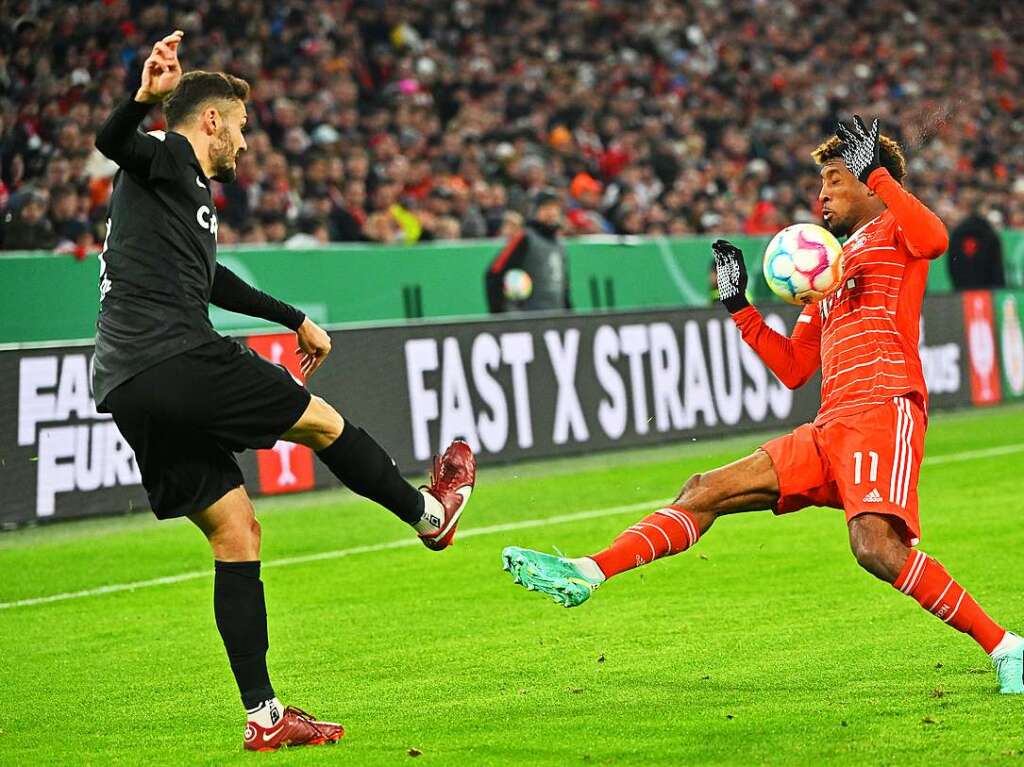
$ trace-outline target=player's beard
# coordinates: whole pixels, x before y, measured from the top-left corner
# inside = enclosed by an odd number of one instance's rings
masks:
[[[212,178],[220,183],[232,183],[236,178],[235,158],[236,152],[231,140],[227,127],[222,127],[210,145],[209,154],[211,165],[214,171]]]
[[[825,221],[825,227],[837,238],[842,238],[848,236],[850,232],[851,223],[847,221],[837,221],[833,213],[832,219],[829,221]]]

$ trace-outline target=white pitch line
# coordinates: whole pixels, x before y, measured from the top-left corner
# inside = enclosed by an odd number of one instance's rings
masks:
[[[668,503],[670,499],[658,499],[644,502],[540,518],[467,529],[459,532],[460,539],[516,530],[527,529],[562,523],[594,519],[652,508]],[[0,610],[66,601],[183,582],[212,576],[212,570],[203,570],[139,581],[112,584],[84,590],[23,599],[0,603]],[[415,546],[420,543],[415,537],[400,540],[266,561],[262,564],[263,568],[279,567],[341,558],[354,555]],[[925,466],[979,459],[1020,452],[1024,452],[1024,443],[968,451],[925,458],[923,462]]]
[[[1005,455],[1020,452],[1024,452],[1024,443],[1018,443],[1009,445],[936,456],[924,459],[923,465],[932,465]]]
[[[672,499],[657,500],[553,516],[546,518],[518,521],[462,530],[458,534],[459,539],[515,530],[526,529],[554,524],[592,519],[659,507]],[[183,582],[212,576],[212,570],[193,571],[170,576],[125,583],[112,584],[96,588],[0,603],[0,609],[9,609],[83,598]],[[353,555],[421,545],[417,538],[411,537],[400,540],[266,561],[262,563],[262,569],[335,559]]]

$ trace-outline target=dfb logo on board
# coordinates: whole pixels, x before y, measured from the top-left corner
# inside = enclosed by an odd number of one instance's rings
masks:
[[[315,485],[312,450],[307,447],[279,439],[271,449],[257,451],[257,458],[260,492],[266,494],[288,493],[312,489]],[[295,336],[290,333],[252,336],[247,339],[247,345],[254,351],[273,363],[284,366],[297,382],[303,382],[299,357],[295,352]]]
[[[18,446],[36,445],[37,451],[36,515],[40,517],[52,516],[55,512],[57,496],[62,493],[141,484],[141,477],[133,452],[109,416],[96,411],[89,387],[89,357],[82,352],[56,355],[24,357],[20,360],[18,390]]]

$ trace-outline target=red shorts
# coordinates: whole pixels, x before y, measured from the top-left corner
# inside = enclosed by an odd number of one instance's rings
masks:
[[[887,403],[850,416],[837,418],[820,425],[806,424],[761,446],[772,459],[780,487],[780,498],[774,510],[776,514],[785,514],[810,506],[826,506],[844,510],[847,521],[861,514],[870,513],[889,515],[902,521],[904,542],[915,545],[920,538],[917,485],[924,446],[926,419],[922,407],[902,395]]]

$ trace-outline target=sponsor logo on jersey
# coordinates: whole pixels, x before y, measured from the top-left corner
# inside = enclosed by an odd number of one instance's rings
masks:
[[[196,211],[196,219],[201,228],[210,232],[216,238],[218,229],[218,220],[215,212],[208,205],[203,205]]]

